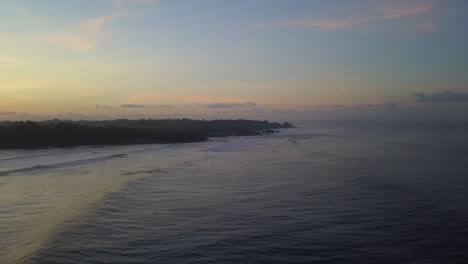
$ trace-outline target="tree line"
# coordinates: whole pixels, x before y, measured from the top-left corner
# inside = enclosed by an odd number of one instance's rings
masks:
[[[97,121],[82,120],[78,121],[51,120],[45,121],[5,121],[0,123],[0,148],[30,148],[53,147],[67,147],[85,145],[107,145],[130,144],[171,143],[194,142],[203,141],[210,137],[258,135],[265,133],[273,133],[277,129],[294,127],[290,122],[281,123],[251,120],[196,120],[182,118],[184,119],[148,119],[132,120],[124,119]]]

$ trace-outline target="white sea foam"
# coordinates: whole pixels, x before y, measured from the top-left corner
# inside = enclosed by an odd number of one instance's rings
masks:
[[[6,156],[0,159],[0,176],[8,175],[13,173],[34,171],[42,169],[72,167],[80,166],[107,161],[112,159],[119,158],[129,154],[140,154],[160,150],[167,147],[166,145],[136,145],[134,146],[121,146],[99,147],[84,147],[65,149],[35,150],[27,151],[21,150],[11,151],[9,156]]]
[[[234,139],[232,138],[220,143],[216,143],[213,145],[206,148],[206,151],[219,152],[225,152],[234,151],[242,149],[245,149],[257,144],[267,139],[263,138],[257,137],[245,137],[243,138],[236,138]]]

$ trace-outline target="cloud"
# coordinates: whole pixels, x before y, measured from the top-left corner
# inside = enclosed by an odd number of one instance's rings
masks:
[[[29,10],[24,7],[20,5],[16,6],[16,11],[17,15],[24,19],[33,23],[37,25],[45,25],[45,20],[40,17],[36,16]]]
[[[16,115],[17,113],[18,112],[8,111],[0,111],[0,116],[11,115]]]
[[[115,107],[111,106],[103,105],[96,104],[95,106],[96,108],[105,109],[111,109]]]
[[[126,108],[143,108],[147,107],[145,105],[135,104],[124,104],[120,105],[121,107]]]
[[[222,102],[224,103],[212,103],[204,105],[205,107],[215,109],[213,108],[224,109],[231,108],[248,107],[255,107],[256,105],[257,104],[253,102],[235,103],[226,103]]]
[[[329,105],[321,105],[315,106],[315,108],[320,109],[338,109],[343,108],[348,106],[344,105],[340,105],[333,104]]]
[[[151,108],[155,107],[166,108],[172,108],[175,106],[166,104],[155,105],[151,105],[135,104],[128,103],[126,104],[121,104],[120,107],[125,108]],[[103,108],[103,106],[96,105],[96,107],[100,107]]]
[[[326,31],[339,30],[348,29],[354,27],[355,22],[351,21],[341,20],[333,20],[313,19],[302,19],[298,20],[290,20],[282,22],[281,24],[285,26],[300,26],[307,27],[319,30],[320,31]]]
[[[468,93],[460,93],[448,91],[441,91],[443,92],[429,94],[423,93],[418,93],[413,95],[415,99],[416,102],[427,103],[441,103],[462,102],[468,102]]]
[[[63,45],[70,48],[78,50],[87,50],[95,48],[96,44],[100,37],[101,32],[105,24],[115,20],[120,17],[125,15],[119,11],[115,11],[115,12],[109,15],[90,18],[83,21],[78,24],[70,29],[60,32],[51,33],[46,36],[47,41]]]
[[[378,8],[378,12],[382,15],[375,15],[372,20],[401,18],[404,17],[412,16],[427,12],[433,9],[434,5],[429,1],[425,1],[427,2],[410,5],[402,4],[390,7],[384,7]]]
[[[439,31],[441,27],[435,24],[430,21],[425,21],[415,26],[414,29],[417,32],[423,32],[421,33],[428,32],[432,32]]]
[[[375,104],[361,104],[339,105],[335,104],[327,105],[319,105],[315,107],[316,109],[329,110],[342,111],[342,110],[346,111],[351,110],[357,110],[370,109],[374,108],[375,109],[396,110],[399,108],[400,102],[383,102],[385,103]]]
[[[139,4],[154,4],[160,1],[158,0],[130,0],[128,1],[133,2]]]
[[[109,14],[92,17],[86,19],[71,27],[71,28],[60,31],[47,34],[44,38],[46,42],[50,42],[60,44],[72,49],[79,50],[89,50],[95,48],[99,40],[103,38],[103,30],[105,25],[123,17],[141,15],[143,12],[137,12],[130,9],[130,7],[153,4],[158,1],[153,0],[113,0],[113,11]],[[30,12],[26,13],[30,15]]]
[[[434,5],[426,2],[417,4],[407,5],[385,6],[376,8],[370,14],[348,17],[350,18],[330,19],[315,18],[307,19],[297,19],[287,20],[280,23],[283,26],[299,26],[306,27],[321,31],[348,30],[361,27],[375,22],[409,17],[421,14],[426,13],[433,9]]]

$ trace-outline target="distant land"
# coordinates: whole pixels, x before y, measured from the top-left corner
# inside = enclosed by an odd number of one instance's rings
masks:
[[[277,132],[277,129],[295,127],[290,122],[281,123],[265,121],[247,120],[195,120],[185,119],[151,119],[129,120],[125,119],[98,121],[65,121],[56,119],[44,121],[6,121],[0,122],[0,149],[36,148],[59,147],[68,147],[88,145],[113,145],[136,144],[169,143],[200,142],[212,137],[239,136],[248,136],[268,134]]]

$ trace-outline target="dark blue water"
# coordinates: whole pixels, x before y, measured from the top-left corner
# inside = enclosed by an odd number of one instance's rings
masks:
[[[163,155],[185,156],[185,160],[175,165],[152,171],[107,194],[81,217],[68,220],[69,224],[61,228],[30,256],[22,260],[27,263],[231,263],[468,263],[468,125],[463,123],[391,122],[368,121],[352,122],[334,122],[305,123],[299,128],[264,138],[228,139],[177,147]],[[157,156],[159,152],[148,152],[127,161],[132,162]],[[125,164],[127,158],[123,157],[117,162]]]

